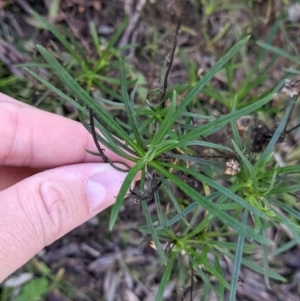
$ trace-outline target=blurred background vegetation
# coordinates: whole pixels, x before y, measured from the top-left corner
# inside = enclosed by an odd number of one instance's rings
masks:
[[[23,65],[32,68],[59,89],[64,90],[62,84],[44,62],[34,45],[40,44],[50,51],[80,85],[105,107],[110,114],[119,118],[120,122],[125,121],[124,109],[113,106],[112,102],[120,102],[119,68],[118,63],[120,57],[126,58],[128,84],[130,89],[137,85],[137,104],[144,105],[146,97],[151,102],[161,85],[161,73],[166,56],[171,52],[176,26],[184,1],[150,0],[67,0],[63,1],[55,0],[0,0],[0,91],[36,107],[77,120],[78,114],[75,107],[65,102],[26,72]],[[185,84],[192,88],[224,53],[238,41],[250,34],[251,38],[238,57],[231,60],[222,71],[218,73],[195,100],[195,110],[209,116],[218,117],[230,112],[234,98],[239,109],[256,101],[262,95],[271,91],[279,92],[285,79],[299,75],[300,5],[296,1],[270,0],[261,1],[257,0],[193,0],[183,19],[173,66],[169,78],[169,87]],[[129,201],[121,208],[119,221],[112,231],[108,231],[109,209],[46,248],[31,261],[14,274],[14,278],[0,287],[0,300],[148,300],[154,300],[164,269],[150,243],[150,238],[139,232],[139,223],[144,221],[141,207]],[[236,300],[283,300],[288,301],[299,300],[300,290],[299,284],[300,250],[298,244],[293,241],[291,232],[284,227],[275,227],[270,234],[277,248],[282,247],[281,243],[291,241],[284,249],[270,257],[270,265],[288,281],[284,283],[272,280],[269,288],[265,285],[263,276],[243,268]],[[199,290],[196,300],[219,300],[213,290],[205,299],[201,299],[206,285],[190,271],[189,278],[180,280],[187,285],[179,285],[176,275],[172,274],[164,293],[164,300],[190,300],[191,278],[195,282],[194,293]],[[275,128],[282,108],[286,105],[284,97],[279,95],[258,116],[271,128]],[[279,150],[287,164],[299,164],[299,136],[295,132],[290,144]],[[213,139],[226,145],[227,133],[220,131]],[[298,122],[299,110],[296,106],[290,118],[291,127]],[[260,251],[253,251],[253,258],[261,259]],[[224,257],[222,270],[226,273],[228,263]],[[163,209],[168,213],[168,205]],[[40,15],[33,14],[32,9]]]

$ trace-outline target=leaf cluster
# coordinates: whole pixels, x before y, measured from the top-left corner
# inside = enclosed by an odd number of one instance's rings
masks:
[[[258,71],[259,62],[252,68],[238,93],[231,92],[226,97],[217,91],[213,91],[210,82],[220,70],[226,70],[230,84],[236,67],[234,60],[250,38],[245,36],[219,59],[215,65],[192,87],[178,86],[167,93],[163,100],[164,104],[140,106],[135,104],[136,88],[129,94],[125,62],[120,58],[120,103],[109,101],[110,105],[125,108],[126,122],[113,117],[102,106],[107,100],[100,99],[100,103],[94,100],[88,92],[93,80],[86,85],[87,89],[82,88],[81,83],[70,74],[46,48],[37,45],[38,50],[52,70],[67,89],[67,94],[57,88],[32,70],[27,71],[60,97],[75,106],[78,110],[81,122],[92,133],[91,125],[88,121],[89,110],[93,110],[95,127],[102,133],[97,135],[97,141],[122,157],[136,163],[130,169],[112,208],[109,225],[110,229],[115,225],[122,205],[130,188],[132,182],[138,173],[142,174],[140,190],[147,193],[144,187],[149,186],[157,209],[157,216],[152,216],[145,200],[141,199],[142,209],[145,215],[146,223],[139,229],[144,233],[151,236],[162,262],[166,266],[156,299],[161,301],[163,292],[173,272],[179,267],[179,278],[184,282],[189,269],[195,270],[205,284],[205,291],[215,290],[222,301],[225,289],[230,291],[230,300],[234,300],[239,278],[239,272],[242,265],[264,275],[267,283],[269,278],[284,281],[283,277],[268,268],[268,247],[273,244],[266,234],[267,229],[275,224],[284,223],[294,236],[294,243],[300,242],[298,221],[300,217],[299,213],[283,201],[284,195],[298,192],[298,185],[300,166],[268,168],[272,163],[274,147],[286,125],[296,99],[292,99],[286,109],[283,117],[269,144],[258,158],[249,157],[239,136],[235,121],[240,117],[251,114],[260,109],[274,98],[274,91],[269,91],[250,99],[246,97],[251,87],[250,83],[254,74]],[[242,167],[240,171],[227,187],[218,181],[215,161],[200,158],[195,150],[196,146],[227,151],[238,159]],[[229,108],[230,112],[217,118],[207,115],[198,114],[191,110],[200,92],[214,97]],[[227,125],[231,126],[232,134],[231,147],[208,142],[203,139],[221,130]],[[225,278],[221,262],[221,256],[228,258],[234,262],[231,283]],[[253,251],[259,248],[263,250],[263,268],[249,258]],[[265,69],[257,78],[256,84],[265,80]],[[162,205],[166,202],[172,205],[172,210],[165,212]],[[199,184],[198,188],[191,186],[187,180],[191,178]],[[196,126],[191,121],[196,119],[204,122]],[[218,286],[213,284],[211,275],[217,280]],[[261,51],[259,61],[263,59],[265,51]],[[284,251],[288,246],[284,245],[279,252]],[[230,242],[227,237],[235,237]],[[275,50],[268,45],[268,50]],[[251,220],[253,226],[248,225]],[[176,194],[175,189],[181,192]]]

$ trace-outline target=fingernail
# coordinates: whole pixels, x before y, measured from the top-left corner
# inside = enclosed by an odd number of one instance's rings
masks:
[[[86,186],[87,194],[88,198],[89,208],[91,212],[101,211],[110,206],[115,202],[118,193],[127,174],[124,172],[120,172],[112,168],[112,169],[101,172],[89,178],[86,182]]]

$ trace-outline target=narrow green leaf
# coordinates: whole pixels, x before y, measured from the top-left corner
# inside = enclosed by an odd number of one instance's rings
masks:
[[[281,167],[278,167],[275,169],[278,175],[282,174],[286,175],[287,174],[291,175],[289,174],[295,173],[300,174],[300,164],[297,165]],[[272,176],[274,172],[274,169],[271,169],[273,170],[263,173],[262,172],[259,176],[259,180],[260,179],[267,177],[265,178]]]
[[[289,103],[285,111],[280,123],[272,137],[268,145],[261,155],[259,159],[257,161],[254,166],[254,168],[259,170],[263,165],[264,164],[262,164],[266,157],[270,154],[278,140],[280,136],[284,131],[286,127],[287,122],[293,107],[297,99],[297,96],[294,96]]]
[[[48,64],[44,63],[30,62],[26,63],[20,64],[15,64],[14,67],[21,68],[26,68],[24,67],[31,68],[40,68],[51,69],[51,68]]]
[[[177,140],[169,139],[171,140],[167,140],[163,141],[154,147],[155,151],[155,157],[159,156],[161,154],[166,152],[166,150],[170,149],[175,148],[178,142]]]
[[[300,243],[295,238],[290,241],[284,244],[278,248],[271,252],[270,253],[269,255],[272,257],[274,257],[280,254],[285,253],[290,250],[294,247]]]
[[[288,53],[283,50],[271,45],[264,42],[258,41],[257,44],[261,47],[278,55],[281,57],[287,58],[288,59],[297,64],[300,64],[300,59],[297,57],[289,55]]]
[[[152,143],[154,146],[160,143],[164,140],[165,136],[171,128],[176,120],[176,118],[174,118],[174,115],[176,106],[177,96],[176,91],[173,91],[172,100],[171,104],[168,108],[167,114],[166,115],[159,127],[158,131],[156,132],[154,137],[152,141]]]
[[[185,237],[186,240],[192,239],[198,235],[205,229],[208,227],[209,227],[210,222],[211,222],[209,218],[207,216],[198,224],[194,226],[196,227],[192,227],[192,231],[186,233],[184,237]],[[191,229],[187,228],[187,232],[188,231]],[[198,207],[202,210],[200,206]],[[191,224],[192,226],[192,223]]]
[[[273,204],[277,206],[289,214],[293,217],[300,221],[300,212],[297,210],[296,210],[290,206],[282,202],[277,200],[277,199],[272,197],[271,200],[272,204]]]
[[[262,275],[264,274],[264,271],[262,267],[258,265],[254,262],[250,260],[244,258],[243,260],[242,258],[242,265],[243,265],[258,273]],[[277,280],[283,282],[287,282],[287,280],[279,274],[271,270],[269,272],[269,277],[275,280]],[[226,256],[231,259],[234,260],[234,255],[226,250],[227,249],[219,249],[219,253],[220,252],[225,256]]]
[[[294,226],[292,222],[282,214],[278,212],[279,211],[272,207],[271,206],[271,210],[281,219],[283,223],[291,232],[296,240],[300,243],[300,237],[298,233],[298,229]]]
[[[31,14],[35,17],[42,23],[43,23],[48,30],[57,38],[71,55],[76,61],[79,65],[83,65],[81,64],[85,62],[85,60],[84,58],[80,58],[76,52],[71,45],[59,31],[52,25],[36,12],[32,10],[31,9]]]
[[[264,245],[262,245],[263,256],[263,260],[264,278],[265,282],[268,289],[271,289],[270,285],[269,276],[269,268],[270,270],[269,263],[269,252],[268,247],[267,247]],[[266,235],[266,231],[265,229],[261,229],[261,234]],[[264,222],[264,226],[268,226],[265,224]]]
[[[284,184],[282,186],[282,184],[275,187],[268,193],[273,194],[291,193],[294,193],[298,191],[299,191],[299,184],[291,185],[286,185],[286,183]]]
[[[159,286],[156,296],[156,301],[159,301],[163,300],[163,294],[170,278],[171,272],[173,268],[175,259],[176,257],[176,253],[174,252],[175,253],[171,253],[171,257],[169,259],[163,275],[161,280]]]
[[[237,243],[236,248],[236,252],[235,252],[233,269],[232,273],[231,288],[230,290],[229,301],[235,301],[236,299],[237,283],[238,285],[239,276],[240,272],[244,246],[244,236],[241,234],[239,234]],[[244,212],[242,223],[247,226],[247,222],[248,212],[246,209]]]
[[[100,58],[102,54],[101,51],[98,35],[96,27],[94,22],[92,21],[90,24],[90,29],[94,45],[97,53]]]
[[[258,55],[254,65],[251,70],[247,76],[241,89],[245,89],[249,83],[251,83],[254,74],[257,74],[259,69],[260,69],[262,62],[265,59],[266,55],[266,50],[262,48]],[[275,36],[278,29],[281,25],[282,21],[284,17],[283,14],[285,12],[282,12],[281,16],[278,17],[270,30],[266,40],[267,44],[271,44]],[[263,73],[265,70],[262,71],[262,72]]]
[[[164,217],[163,209],[161,205],[162,202],[157,191],[154,194],[154,199],[156,207],[158,218],[160,224],[163,229],[165,229],[166,228],[165,223],[165,215]]]
[[[231,153],[232,153],[232,149],[223,145],[213,143],[204,141],[192,140],[185,143],[184,146],[202,146],[208,148],[216,149],[225,151]]]
[[[190,112],[183,112],[179,115],[181,116],[190,117],[198,119],[210,120],[211,121],[215,120],[215,117],[211,116],[208,116],[194,113]]]
[[[246,44],[250,37],[249,35],[234,45],[225,55],[221,57],[218,61],[204,76],[190,91],[180,104],[178,108],[175,113],[175,118],[176,120],[179,116],[185,109],[189,104],[197,95],[203,88],[215,75],[218,71],[222,69],[222,68],[230,58],[234,56],[240,49],[242,47]]]
[[[250,228],[242,224],[237,220],[223,211],[219,210],[217,205],[208,201],[208,199],[204,197],[195,190],[175,176],[160,166],[157,162],[153,161],[153,162],[148,163],[157,170],[164,176],[169,179],[178,187],[185,193],[189,196],[196,202],[200,204],[204,209],[208,210],[211,214],[215,216],[225,224],[228,225],[234,229],[239,233],[243,234],[246,238],[252,239],[260,243],[270,245],[274,244],[268,239],[263,237],[256,233]],[[255,211],[259,213],[259,215],[264,215],[257,210],[257,209],[252,206],[250,206],[252,210],[250,211]],[[249,206],[243,204],[245,208]],[[235,199],[239,196],[235,195]]]
[[[76,81],[80,82],[80,80],[88,78],[92,80],[94,80],[94,82],[99,81],[108,83],[113,84],[119,84],[120,82],[120,80],[116,78],[112,78],[104,76],[97,74],[96,74],[91,70],[89,70],[83,73],[80,73],[80,75],[76,77]]]
[[[240,136],[237,128],[236,121],[237,120],[232,120],[230,123],[230,124],[232,131],[234,140],[240,149],[242,149],[242,144]],[[232,111],[234,111],[236,110],[237,100],[237,95],[235,95],[234,100],[232,106]]]
[[[47,87],[54,92],[63,99],[75,106],[78,110],[83,111],[84,109],[84,107],[82,106],[77,102],[62,92],[47,81],[35,72],[27,68],[24,68],[25,70],[35,78],[37,79]]]
[[[275,94],[271,94],[246,107],[239,110],[234,111],[217,119],[199,127],[191,131],[179,139],[179,141],[178,146],[182,146],[185,143],[196,138],[199,138],[202,134],[202,136],[206,136],[207,134],[211,134],[227,124],[233,120],[235,120],[243,116],[248,115],[252,112],[255,111],[274,98]]]
[[[219,300],[217,301],[224,301],[224,296],[225,288],[222,282],[220,281],[218,281],[218,290]],[[215,268],[218,273],[218,274],[222,275],[222,267],[218,256],[216,255],[214,255],[214,258]]]
[[[197,208],[199,207],[199,204],[195,202],[189,205],[183,210],[182,211],[182,216],[188,216],[186,215],[192,212]],[[181,220],[181,215],[178,214],[176,215],[166,222],[166,227],[170,227],[176,223]],[[159,229],[159,228],[160,227],[156,228]]]
[[[163,87],[164,85],[165,76],[167,71],[167,67],[170,61],[169,54],[167,54],[167,56],[165,58],[161,71],[160,82],[160,86]]]
[[[125,145],[124,145],[106,130],[106,128],[96,121],[95,120],[95,124],[97,128],[101,131],[101,135],[97,134],[96,132],[97,138],[97,139],[100,143],[100,145],[103,145],[115,153],[119,155],[124,158],[125,158],[134,162],[138,160],[136,159],[138,158],[130,156],[129,154],[123,151],[125,150],[128,152],[128,150]],[[83,125],[87,130],[90,134],[91,132],[91,128],[89,123],[82,117],[80,112],[79,117],[80,115],[80,120]]]
[[[113,227],[116,221],[121,207],[125,197],[128,192],[135,177],[139,171],[143,169],[147,162],[145,158],[141,158],[129,171],[128,174],[125,179],[118,194],[116,201],[112,208],[110,217],[109,226],[110,231]]]
[[[193,249],[189,249],[189,250],[194,257],[196,258],[197,264],[198,265],[204,265],[205,269],[219,281],[223,286],[229,290],[230,289],[230,285],[229,284],[222,275],[222,274],[218,272],[216,268],[211,264],[204,252],[200,255]]]
[[[149,228],[157,251],[161,259],[163,264],[166,265],[167,263],[167,259],[161,244],[158,237],[157,233],[154,228],[152,219],[150,213],[148,209],[147,204],[145,201],[141,201],[142,208],[146,218],[147,224]]]
[[[232,140],[232,143],[235,149],[235,150],[241,159],[248,172],[250,175],[251,180],[255,190],[258,191],[258,184],[257,179],[255,174],[254,169],[252,165],[245,155],[244,154],[239,148],[235,142],[236,141]]]
[[[268,218],[264,213],[260,211],[255,207],[250,204],[246,201],[222,185],[212,179],[205,176],[191,169],[190,169],[180,166],[169,164],[166,163],[165,165],[175,169],[180,170],[186,173],[191,175],[202,182],[217,190],[222,194],[228,198],[231,199],[256,215],[264,219],[268,219]]]
[[[181,217],[181,218],[189,228],[189,224],[185,217],[182,215],[182,211],[179,204],[174,195],[171,188],[168,183],[165,179],[166,178],[162,177],[161,180],[164,187],[175,208],[177,212]]]
[[[205,284],[205,288],[207,288],[210,290],[214,291],[218,294],[215,287],[212,284],[210,280],[210,277],[203,271],[198,262],[199,260],[199,256],[194,256],[194,253],[190,251],[189,253],[188,251],[188,257],[190,262],[192,263],[193,267],[197,272],[198,273]],[[195,260],[198,259],[197,261]],[[204,300],[206,300],[205,298]]]
[[[113,47],[120,37],[123,32],[127,26],[128,20],[128,16],[125,16],[124,20],[118,25],[117,30],[113,35],[110,40],[105,50],[103,51],[102,55],[106,60],[106,57],[111,51]]]
[[[127,90],[125,68],[123,60],[120,60],[120,82],[123,101],[125,108],[126,114],[128,118],[128,121],[130,125],[137,143],[140,147],[143,147],[143,142],[142,142],[140,134],[138,130],[138,123],[135,114],[134,107],[134,103],[130,101]]]
[[[264,271],[262,267],[247,259],[243,259],[242,262],[243,265],[258,273],[262,275],[264,275]],[[283,282],[287,282],[287,280],[279,274],[271,270],[269,270],[268,276],[272,279],[277,280]],[[231,256],[229,257],[233,259],[233,257]]]
[[[71,90],[73,94],[75,94],[78,99],[83,102],[84,106],[89,107],[93,110],[96,116],[97,116],[113,129],[117,136],[119,138],[123,140],[134,150],[142,157],[143,155],[143,151],[137,145],[126,133],[114,120],[109,114],[102,109],[86,91],[79,86],[79,85],[68,73],[58,62],[51,53],[41,46],[37,46],[39,51],[51,67],[52,69],[64,84]]]
[[[186,155],[178,155],[171,152],[167,152],[166,154],[170,157],[179,159],[183,161],[193,162],[198,164],[202,166],[208,166],[212,168],[219,169],[224,169],[224,166],[218,162],[215,162],[211,160],[208,160],[201,158],[194,157]]]

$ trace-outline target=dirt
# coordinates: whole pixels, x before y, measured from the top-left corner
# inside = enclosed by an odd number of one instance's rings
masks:
[[[7,71],[25,80],[29,92],[10,90],[14,97],[21,98],[26,94],[26,101],[33,104],[41,88],[37,82],[33,80],[21,68],[15,68],[15,64],[34,61],[37,55],[33,45],[38,43],[48,47],[52,40],[57,42],[49,32],[30,25],[29,8],[34,9],[56,26],[63,25],[67,27],[83,48],[89,58],[96,57],[89,33],[89,22],[93,20],[101,38],[108,40],[117,29],[126,14],[129,14],[129,25],[118,42],[118,48],[132,43],[137,46],[123,52],[127,58],[146,79],[145,87],[149,89],[159,88],[162,65],[173,44],[173,37],[183,1],[98,1],[70,0],[62,1],[60,7],[55,15],[50,18],[50,9],[55,1],[48,0],[40,1],[12,0],[0,2],[1,23],[0,58]],[[17,271],[16,276],[29,267],[34,270],[37,277],[43,275],[37,268],[39,262],[44,262],[61,281],[44,299],[49,301],[80,300],[119,300],[146,301],[155,300],[155,293],[161,280],[163,269],[155,250],[149,244],[150,238],[139,232],[140,223],[145,221],[140,205],[127,200],[122,208],[120,217],[114,230],[109,232],[107,226],[109,210],[94,218],[44,249],[37,256],[34,261]],[[220,4],[220,9],[210,14],[197,0],[193,7],[189,7],[183,19],[181,32],[178,39],[178,48],[185,53],[199,75],[205,74],[218,58],[237,41],[237,31],[254,36],[247,46],[247,63],[251,65],[255,63],[257,49],[256,40],[265,40],[281,12],[287,8],[283,1],[252,1],[253,8],[246,7],[234,10]],[[287,283],[271,281],[268,289],[263,277],[243,268],[240,277],[238,292],[236,300],[245,301],[298,301],[300,297],[300,248],[296,245],[284,255],[279,255],[270,259],[272,268],[288,279]],[[188,71],[177,51],[168,85],[187,82],[189,78]],[[165,300],[191,300],[189,287],[178,287],[173,274],[165,293]],[[274,86],[283,74],[283,67],[289,67],[287,59],[279,59],[272,67],[265,87],[254,89],[253,94],[259,94],[259,90]],[[228,112],[227,108],[219,107],[204,95],[202,101],[207,110],[212,114],[218,115]],[[199,300],[203,291],[203,281],[194,275],[193,300]],[[299,29],[291,28],[288,32],[297,53]],[[228,89],[225,79],[220,75],[211,82],[218,89]],[[230,20],[231,25],[227,32],[212,44],[205,41],[204,35],[211,39],[224,30]],[[222,262],[224,272],[230,282],[231,268],[225,258]],[[273,43],[278,47],[284,47],[282,33],[278,32]],[[234,79],[234,86],[237,90],[245,75],[242,71]],[[269,234],[278,243],[284,232],[279,230]],[[73,113],[71,107],[63,106],[61,113],[68,116]],[[154,204],[149,204],[149,211],[155,215],[156,210]],[[217,300],[216,294],[211,294],[206,300]],[[157,37],[156,46],[152,40]],[[54,107],[46,106],[49,111]]]

